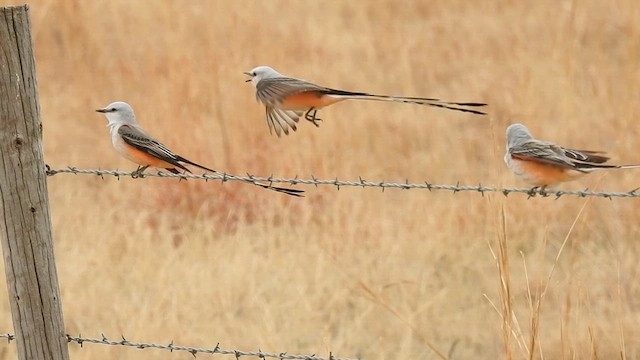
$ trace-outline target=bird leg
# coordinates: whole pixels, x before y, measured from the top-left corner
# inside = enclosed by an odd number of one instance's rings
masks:
[[[545,185],[541,187],[538,190],[539,194],[544,197],[550,196],[549,195],[546,190],[547,186],[548,185]]]
[[[135,171],[131,173],[132,178],[138,178],[143,177],[143,172],[150,166],[148,165],[144,166],[138,166],[138,167]]]
[[[316,117],[317,109],[313,108],[310,108],[305,114],[305,119],[311,122],[317,127],[319,127],[318,121],[319,122],[323,120],[321,119]]]

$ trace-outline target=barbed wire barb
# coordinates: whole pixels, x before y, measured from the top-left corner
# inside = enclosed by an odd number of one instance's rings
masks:
[[[265,182],[272,186],[276,184],[325,186],[334,186],[339,191],[342,187],[369,188],[379,188],[384,192],[387,188],[410,189],[425,189],[431,191],[437,190],[442,191],[450,191],[455,194],[459,192],[479,192],[483,197],[486,192],[496,192],[501,193],[506,197],[512,193],[520,193],[528,195],[528,199],[535,197],[547,197],[552,196],[556,199],[565,196],[585,197],[590,196],[610,199],[615,198],[635,198],[640,197],[640,187],[626,191],[592,191],[588,189],[580,190],[552,190],[536,188],[504,188],[478,185],[474,186],[466,186],[457,181],[455,185],[435,184],[427,182],[421,183],[410,183],[408,179],[403,182],[397,183],[384,181],[367,181],[362,176],[358,176],[358,180],[352,181],[339,180],[338,177],[331,180],[318,179],[312,174],[309,179],[300,178],[297,174],[294,178],[277,178],[272,175],[265,177],[256,176],[248,173],[244,176],[238,176],[226,173],[204,174],[181,173],[177,174],[159,171],[155,173],[145,173],[143,179],[155,177],[166,178],[176,178],[180,180],[194,179],[199,180],[219,180],[223,183],[229,181],[254,182]],[[115,176],[119,181],[122,176],[132,176],[134,172],[117,170],[85,169],[70,166],[59,169],[53,169],[47,164],[45,168],[47,176],[53,176],[59,174],[85,175],[89,174],[96,175],[103,179],[107,176]]]
[[[15,337],[13,334],[7,333],[5,334],[0,334],[0,338],[3,337],[7,339],[7,343],[9,343],[16,338]]]

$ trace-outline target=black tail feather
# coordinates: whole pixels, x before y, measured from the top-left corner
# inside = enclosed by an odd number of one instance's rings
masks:
[[[181,171],[180,171],[175,168],[167,168],[164,170],[166,170],[174,174],[181,174]],[[185,167],[185,171],[190,172],[192,172],[186,168]]]
[[[417,103],[420,105],[426,105],[454,110],[471,113],[479,115],[486,115],[486,113],[481,111],[470,109],[460,108],[452,106],[446,105],[443,103]],[[483,105],[477,105],[480,106],[485,106]]]
[[[437,107],[480,115],[486,115],[486,113],[478,110],[462,108],[460,107],[483,107],[487,105],[486,103],[474,102],[453,102],[445,101],[435,98],[409,97],[399,96],[379,95],[360,92],[355,92],[333,89],[325,89],[327,90],[322,92],[329,95],[350,96],[359,97],[365,101],[368,97],[371,100],[383,100],[400,102],[421,105],[425,105]]]
[[[188,164],[199,168],[210,172],[217,173],[217,171],[203,166],[184,158],[180,156],[177,156],[177,161],[183,162]],[[190,172],[186,167],[182,167],[186,170]]]
[[[258,183],[252,182],[253,184],[261,187],[267,189],[286,194],[292,196],[300,197],[304,197],[303,192],[304,194],[304,190],[293,189],[278,187],[271,186]]]
[[[244,182],[267,189],[271,190],[292,196],[303,197],[304,190],[291,189],[267,185],[248,180],[244,180]],[[193,162],[182,157],[178,156],[178,161],[180,161],[197,167],[201,169],[215,173],[220,173],[216,171]],[[176,171],[176,172],[169,169],[166,169],[174,173],[180,173],[176,169],[172,169]],[[186,167],[185,169],[190,172]]]
[[[597,163],[589,163],[575,162],[574,164],[576,169],[591,169],[604,168],[602,169],[611,168],[618,168],[622,167],[618,165],[613,165]]]

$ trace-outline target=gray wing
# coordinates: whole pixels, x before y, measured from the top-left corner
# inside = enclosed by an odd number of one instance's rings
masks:
[[[274,78],[262,79],[256,86],[256,99],[266,105],[275,105],[281,102],[283,98],[298,93],[310,91],[329,91],[330,89],[302,80],[285,77]]]
[[[182,169],[186,169],[185,167],[177,162],[182,160],[165,146],[147,134],[141,129],[128,125],[123,125],[118,129],[118,133],[127,144],[136,148],[139,150],[172,164]]]
[[[601,164],[607,162],[610,158],[604,155],[605,153],[601,151],[582,150],[570,149],[564,149],[566,156],[581,162],[590,163]]]
[[[607,165],[602,164],[610,159],[602,154],[604,153],[598,151],[569,149],[553,144],[533,139],[515,146],[509,149],[509,152],[512,157],[517,159],[541,162],[575,170],[586,172],[594,168],[616,168],[616,165]]]
[[[509,148],[509,154],[516,159],[534,161],[559,166],[566,168],[577,168],[571,158],[567,157],[563,148],[554,144],[536,140],[529,140],[513,146]]]

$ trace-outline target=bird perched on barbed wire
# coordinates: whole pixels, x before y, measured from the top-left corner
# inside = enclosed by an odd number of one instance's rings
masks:
[[[139,126],[131,106],[124,102],[114,102],[101,109],[96,110],[107,117],[114,149],[125,158],[139,165],[138,169],[132,173],[134,177],[141,176],[148,167],[153,167],[166,170],[172,173],[191,172],[184,164],[191,165],[216,174],[217,171],[203,166],[174,153],[161,143],[155,139]],[[300,196],[305,191],[271,186],[251,181],[246,182],[263,188],[294,196]]]
[[[289,135],[289,129],[297,130],[296,124],[301,116],[318,127],[320,119],[316,117],[317,110],[344,100],[368,100],[397,102],[431,106],[481,115],[486,113],[471,108],[484,107],[486,103],[468,102],[448,102],[433,98],[409,97],[381,95],[377,95],[361,92],[355,92],[333,89],[317,85],[307,81],[294,78],[283,75],[268,66],[259,66],[246,73],[250,78],[246,81],[252,83],[256,89],[256,98],[265,105],[267,122],[271,133],[275,132],[278,137],[282,133]]]
[[[563,182],[570,181],[596,170],[603,169],[627,169],[640,167],[640,165],[617,165],[605,164],[610,158],[606,156],[604,152],[588,150],[579,150],[566,148],[550,142],[534,139],[526,127],[521,124],[511,124],[506,131],[506,152],[504,160],[509,169],[520,179],[534,186],[533,190],[538,189],[543,190]]]

